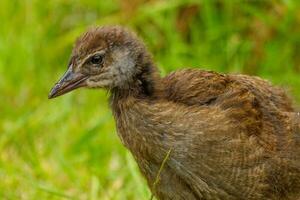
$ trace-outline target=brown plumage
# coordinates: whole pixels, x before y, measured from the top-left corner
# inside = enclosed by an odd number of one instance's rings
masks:
[[[107,26],[90,30],[78,39],[75,45],[67,72],[51,91],[49,98],[56,97],[79,87],[102,88],[109,90],[111,95],[110,102],[117,125],[118,134],[123,143],[131,152],[136,160],[141,171],[147,180],[149,187],[158,199],[207,199],[278,199],[289,200],[300,199],[300,115],[294,111],[290,100],[282,89],[273,86],[268,82],[256,77],[241,75],[226,75],[208,71],[192,69],[181,70],[174,72],[163,78],[160,77],[150,55],[141,41],[132,33],[124,28]],[[164,166],[158,183],[154,189],[153,184],[163,160],[171,148],[171,153]]]

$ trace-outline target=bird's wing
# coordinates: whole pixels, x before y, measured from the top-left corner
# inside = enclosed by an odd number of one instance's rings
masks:
[[[256,137],[259,139],[259,143],[265,148],[270,149],[276,148],[272,144],[276,143],[278,139],[284,135],[288,125],[284,122],[286,117],[283,112],[294,112],[291,101],[285,93],[283,89],[274,87],[268,82],[257,77],[242,75],[224,75],[215,72],[191,69],[182,70],[172,73],[163,79],[163,84],[165,89],[164,98],[171,102],[180,103],[190,106],[203,107],[218,107],[227,113],[227,117],[239,124],[240,128],[243,128],[244,132]]]
[[[176,71],[163,78],[162,82],[164,87],[164,98],[165,98],[171,101],[183,103],[189,105],[210,105],[221,101],[218,100],[229,93],[239,94],[241,90],[242,92],[246,90],[250,93],[262,104],[264,104],[270,108],[278,109],[281,111],[285,111],[289,112],[293,111],[291,100],[288,98],[283,89],[272,86],[269,82],[256,77],[244,75],[225,75],[214,72],[194,69],[186,69],[182,70]],[[238,98],[237,94],[236,98]]]

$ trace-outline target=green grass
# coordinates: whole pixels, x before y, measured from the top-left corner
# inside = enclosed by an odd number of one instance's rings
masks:
[[[112,115],[107,102],[107,95],[104,91],[94,90],[80,90],[51,101],[46,98],[49,90],[66,68],[73,41],[90,25],[122,24],[130,27],[139,33],[152,52],[162,74],[184,67],[197,67],[227,73],[243,73],[260,76],[288,89],[298,102],[300,102],[300,25],[299,2],[290,0],[274,1],[211,1],[205,0],[201,1],[191,0],[153,1],[142,3],[138,0],[134,1],[58,0],[47,1],[33,0],[1,0],[0,5],[0,103],[0,199],[149,199],[151,195],[132,157],[122,145],[117,136]]]

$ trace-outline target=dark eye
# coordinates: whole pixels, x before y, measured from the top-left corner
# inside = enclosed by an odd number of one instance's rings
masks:
[[[103,55],[97,55],[99,54],[95,55],[92,57],[91,56],[90,63],[96,65],[97,64],[101,64],[103,59],[102,56]]]

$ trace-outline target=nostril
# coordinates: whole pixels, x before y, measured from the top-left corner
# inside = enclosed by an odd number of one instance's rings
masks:
[[[58,82],[57,84],[62,84],[64,82],[68,82],[72,80],[74,76],[72,71],[71,68],[69,68]]]

